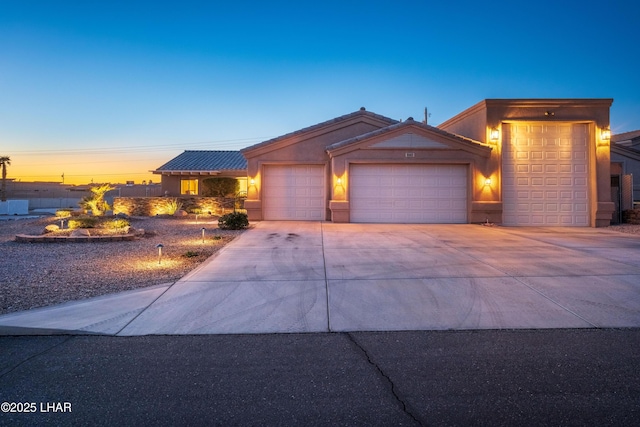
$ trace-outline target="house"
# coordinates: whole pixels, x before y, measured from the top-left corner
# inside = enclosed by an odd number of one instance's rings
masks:
[[[247,190],[247,162],[241,153],[237,151],[219,151],[187,150],[151,172],[161,175],[162,194],[169,196],[194,195],[202,195],[202,180],[211,177],[230,177],[238,180],[241,192]]]
[[[614,135],[611,136],[611,141],[617,145],[638,150],[640,149],[640,130],[636,130],[634,131],[626,132]]]
[[[362,109],[243,149],[239,152],[246,158],[248,185],[245,204],[250,220],[328,220],[336,222],[428,223],[467,223],[490,222],[516,226],[608,226],[615,208],[611,200],[609,134],[610,99],[486,99],[436,127],[411,119],[398,121]],[[196,179],[193,170],[181,172],[179,166],[163,169],[181,179]]]
[[[616,211],[621,215],[621,211],[633,209],[635,203],[640,205],[640,131],[635,131],[639,134],[635,139],[638,143],[632,144],[633,139],[625,140],[625,134],[621,134],[612,136],[611,153],[611,175],[612,197],[619,207]],[[635,132],[628,132],[627,135]]]

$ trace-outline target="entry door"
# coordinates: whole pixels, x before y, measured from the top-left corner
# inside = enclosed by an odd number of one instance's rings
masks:
[[[323,165],[265,165],[264,170],[262,198],[263,198],[263,216],[265,220],[325,220],[325,177]]]
[[[503,224],[514,226],[589,226],[588,176],[588,157],[589,135],[587,124],[571,124],[520,123],[503,125]]]
[[[350,222],[377,223],[467,223],[467,165],[433,165],[353,164],[350,169]]]

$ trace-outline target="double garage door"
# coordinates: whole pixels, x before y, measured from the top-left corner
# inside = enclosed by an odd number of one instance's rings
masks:
[[[353,164],[350,169],[349,186],[350,190],[351,222],[402,223],[467,223],[467,165],[404,165],[382,164]],[[325,220],[325,174],[323,165],[264,165],[263,216],[266,220]]]
[[[589,136],[587,124],[567,124],[525,123],[503,125],[503,224],[513,226],[589,226],[588,177],[588,146]]]
[[[378,164],[352,164],[350,170],[350,222],[371,223],[467,223],[468,194],[467,189],[467,165],[428,165],[414,164],[410,165]]]

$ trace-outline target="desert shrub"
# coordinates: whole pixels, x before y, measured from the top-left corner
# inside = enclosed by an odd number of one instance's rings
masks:
[[[123,229],[129,226],[130,226],[130,222],[125,219],[118,218],[103,222],[101,225],[102,228],[109,229]]]
[[[44,231],[45,235],[47,233],[51,233],[56,232],[60,230],[60,228],[58,225],[54,224],[50,224],[45,227]]]
[[[173,215],[182,208],[183,205],[178,199],[174,198],[170,198],[165,201],[164,210],[163,208],[165,214]]]
[[[72,210],[70,209],[60,209],[55,212],[55,216],[58,218],[67,218],[71,216],[72,212]]]
[[[69,219],[68,224],[69,229],[86,228],[95,228],[98,223],[98,219],[94,217],[77,217],[79,218]]]
[[[106,193],[116,188],[108,184],[103,184],[89,188],[92,194],[84,198],[80,202],[80,206],[85,209],[91,211],[93,216],[99,216],[103,215],[105,211],[112,209],[104,199]]]
[[[234,212],[226,214],[219,218],[218,225],[220,229],[238,230],[243,229],[249,226],[248,217],[246,213]]]
[[[234,195],[238,192],[240,183],[236,178],[221,177],[216,178],[207,178],[202,181],[203,185],[202,195],[208,197],[220,197],[222,198]]]

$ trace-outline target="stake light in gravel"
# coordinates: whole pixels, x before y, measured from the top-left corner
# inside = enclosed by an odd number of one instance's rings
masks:
[[[205,230],[206,230],[203,226],[201,230],[202,232],[202,242],[204,245],[205,239]]]
[[[160,243],[156,246],[158,250],[158,262],[159,266],[161,264],[162,254],[162,250],[164,246],[162,243]]]

